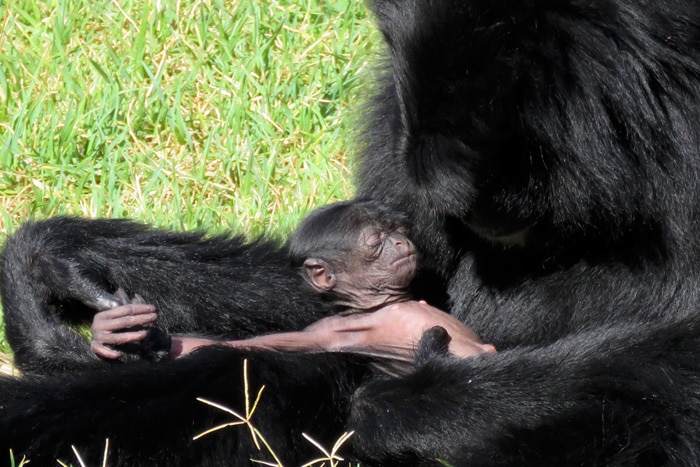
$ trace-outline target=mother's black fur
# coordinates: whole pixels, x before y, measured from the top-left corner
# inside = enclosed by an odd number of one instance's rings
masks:
[[[299,433],[313,427],[323,434],[353,429],[352,454],[370,465],[434,465],[441,458],[453,465],[696,465],[700,463],[700,296],[698,292],[700,179],[700,4],[694,0],[375,0],[372,5],[388,45],[386,70],[370,116],[360,162],[358,197],[377,199],[407,215],[424,264],[414,292],[455,314],[500,352],[467,360],[428,356],[409,377],[365,379],[363,367],[340,356],[299,356],[259,353],[250,356],[255,383],[268,385],[256,421],[292,464],[309,455]],[[283,253],[264,243],[246,246],[235,240],[154,231],[124,221],[94,221],[63,218],[28,224],[7,242],[3,257],[3,302],[8,336],[22,369],[38,372],[77,370],[61,377],[32,377],[0,383],[0,445],[42,459],[67,454],[70,443],[89,453],[99,453],[106,435],[113,439],[112,465],[167,464],[238,465],[259,456],[243,427],[232,428],[199,442],[188,439],[214,420],[211,408],[193,403],[194,396],[210,397],[242,411],[241,351],[208,349],[181,360],[152,365],[138,364],[100,370],[88,347],[58,321],[77,317],[101,292],[121,286],[157,304],[170,330],[236,336],[301,327],[322,315],[323,305],[284,264]]]

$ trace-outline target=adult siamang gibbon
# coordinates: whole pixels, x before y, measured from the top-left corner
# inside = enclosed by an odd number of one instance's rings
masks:
[[[541,0],[500,2],[476,0],[372,0],[371,5],[387,45],[387,55],[367,122],[358,167],[357,197],[377,200],[406,217],[421,263],[411,292],[461,320],[499,351],[459,360],[443,352],[419,352],[413,371],[398,377],[369,372],[365,358],[336,352],[310,354],[208,347],[176,360],[111,364],[99,360],[67,323],[115,306],[114,293],[119,287],[157,307],[160,325],[170,332],[232,339],[303,328],[329,312],[327,305],[287,263],[285,250],[267,243],[160,231],[126,221],[59,218],[25,224],[6,244],[2,259],[2,289],[6,331],[24,378],[0,381],[0,453],[10,448],[39,462],[69,457],[71,444],[86,457],[96,458],[110,438],[110,465],[242,465],[261,456],[245,427],[231,427],[193,441],[192,436],[232,417],[194,400],[200,396],[244,412],[243,359],[247,359],[249,391],[266,385],[252,421],[289,466],[315,455],[300,433],[305,432],[325,442],[353,429],[345,454],[369,465],[514,465],[698,465],[700,461],[700,211],[700,3],[694,0]]]

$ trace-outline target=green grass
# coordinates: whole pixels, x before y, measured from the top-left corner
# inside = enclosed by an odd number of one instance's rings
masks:
[[[284,235],[292,229],[300,217],[315,206],[352,195],[348,150],[352,147],[352,110],[368,89],[357,85],[371,76],[365,72],[377,37],[362,0],[181,0],[134,1],[126,0],[0,0],[0,244],[22,221],[67,213],[92,217],[130,217],[159,226],[178,229],[234,230],[249,235]]]

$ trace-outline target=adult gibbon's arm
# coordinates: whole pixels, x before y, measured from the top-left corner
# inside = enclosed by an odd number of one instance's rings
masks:
[[[288,265],[285,252],[277,244],[262,241],[247,244],[239,237],[205,237],[198,233],[176,233],[158,230],[126,220],[94,220],[60,217],[26,224],[5,244],[2,256],[2,296],[6,334],[15,354],[17,364],[25,371],[45,372],[56,371],[98,363],[87,341],[68,327],[65,323],[91,319],[95,311],[117,306],[112,295],[121,286],[130,296],[137,293],[159,310],[159,322],[167,331],[233,338],[244,338],[261,333],[302,328],[321,316],[323,308],[317,294],[305,287],[302,277]]]
[[[695,459],[700,413],[688,409],[700,379],[695,369],[700,362],[700,318],[694,317],[683,322],[650,325],[630,324],[606,328],[571,336],[545,347],[516,349],[463,360],[435,356],[424,362],[416,372],[403,378],[378,380],[365,385],[354,396],[349,429],[354,430],[353,444],[362,459],[395,464],[395,459],[414,459],[408,465],[418,465],[418,460],[441,459],[452,465],[606,465],[674,464],[673,459]]]

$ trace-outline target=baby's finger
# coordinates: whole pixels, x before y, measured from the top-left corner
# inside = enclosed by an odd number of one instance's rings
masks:
[[[123,305],[106,311],[100,312],[100,316],[106,319],[114,319],[124,317],[146,314],[155,314],[157,315],[155,306],[148,304],[129,304],[127,305]]]
[[[98,330],[114,331],[116,332],[155,323],[159,316],[155,313],[148,313],[146,314],[123,316],[125,317],[111,319],[100,326]]]
[[[102,343],[93,341],[91,344],[91,348],[94,353],[99,356],[108,359],[117,359],[121,357],[122,353],[103,344]]]
[[[116,299],[120,301],[122,305],[127,304],[130,302],[129,298],[125,290],[120,287],[115,291],[114,296]]]
[[[133,304],[146,304],[146,302],[144,298],[140,295],[139,294],[135,294],[131,302]]]
[[[141,341],[146,338],[148,334],[148,330],[141,330],[137,331],[133,331],[116,333],[107,333],[101,334],[93,339],[93,342],[97,341],[97,342],[102,344],[119,345],[127,344]]]

